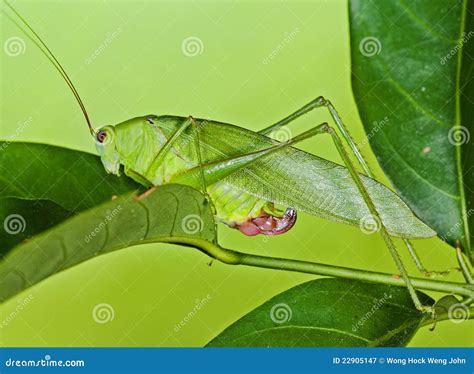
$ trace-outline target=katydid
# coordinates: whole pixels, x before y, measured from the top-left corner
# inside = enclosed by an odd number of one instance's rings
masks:
[[[288,232],[295,223],[297,210],[328,219],[353,225],[369,224],[377,226],[418,309],[424,310],[412,285],[391,236],[399,237],[404,239],[432,237],[436,233],[416,217],[407,205],[392,190],[375,180],[338,114],[330,102],[322,97],[317,98],[282,120],[258,132],[251,131],[241,127],[213,120],[169,115],[147,115],[130,119],[118,124],[94,129],[84,105],[74,85],[59,62],[43,41],[22,17],[7,3],[32,34],[28,36],[41,50],[59,72],[68,85],[80,106],[106,171],[118,175],[122,172],[151,190],[137,198],[145,198],[157,186],[169,183],[183,184],[196,188],[206,195],[213,206],[217,221],[239,230],[246,235],[276,235]],[[351,148],[366,174],[358,173],[338,133],[326,123],[316,126],[285,142],[278,142],[266,135],[273,131],[289,124],[295,119],[316,108],[327,108],[343,138]],[[306,139],[323,134],[330,135],[343,161],[343,166],[295,148],[296,144]]]

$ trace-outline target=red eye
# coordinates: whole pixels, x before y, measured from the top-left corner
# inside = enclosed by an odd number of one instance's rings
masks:
[[[99,131],[96,136],[97,140],[99,143],[103,143],[106,139],[107,135],[106,131]]]

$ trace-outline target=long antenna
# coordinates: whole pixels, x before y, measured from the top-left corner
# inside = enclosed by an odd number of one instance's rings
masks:
[[[34,44],[36,44],[41,51],[52,64],[61,75],[71,90],[82,111],[86,121],[89,129],[92,135],[95,135],[95,131],[92,126],[90,119],[84,104],[73,83],[64,69],[60,63],[52,52],[38,34],[34,30],[24,18],[5,0],[4,1],[5,3],[22,22],[27,28],[37,39],[36,40],[28,33],[13,19],[9,15],[5,13],[25,34]]]

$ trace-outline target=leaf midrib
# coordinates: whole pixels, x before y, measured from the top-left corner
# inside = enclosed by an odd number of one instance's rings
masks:
[[[464,188],[464,180],[462,170],[462,161],[461,146],[460,142],[455,142],[456,151],[455,153],[458,184],[461,208],[461,216],[462,218],[466,244],[467,244],[466,252],[471,249],[470,234],[467,212],[467,205]],[[464,44],[460,44],[461,47],[457,55],[456,87],[455,96],[456,116],[454,128],[461,129],[461,95],[460,90],[461,72]],[[465,27],[467,8],[467,0],[463,0],[460,28],[458,40],[458,45],[461,43]]]

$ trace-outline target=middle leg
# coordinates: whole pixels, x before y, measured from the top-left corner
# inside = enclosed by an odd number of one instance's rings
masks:
[[[282,127],[291,123],[299,117],[317,108],[327,108],[342,137],[351,150],[365,174],[369,177],[375,179],[372,171],[362,155],[362,153],[350,134],[342,119],[333,105],[330,100],[326,99],[321,95],[293,113],[272,125],[258,132],[265,135]],[[418,270],[424,275],[428,277],[434,277],[445,276],[449,274],[453,271],[459,271],[461,268],[451,268],[443,271],[429,270],[425,268],[414,247],[408,239],[402,237],[402,239],[410,254]]]

